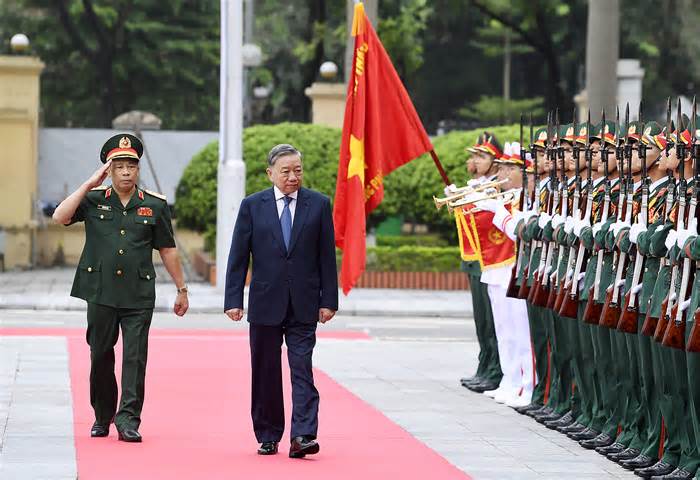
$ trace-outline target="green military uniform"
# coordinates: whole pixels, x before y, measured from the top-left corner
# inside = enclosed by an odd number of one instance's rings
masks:
[[[86,240],[70,294],[87,302],[87,339],[91,352],[90,393],[97,423],[108,426],[113,418],[118,429],[138,429],[144,397],[144,384],[149,330],[155,301],[155,281],[156,275],[152,261],[152,250],[175,247],[169,208],[163,196],[137,188],[126,206],[122,205],[118,195],[111,187],[100,187],[89,192],[81,202],[70,223],[85,222]],[[114,346],[118,340],[120,326],[123,337],[122,395],[118,413],[117,408],[117,384],[114,372]],[[118,135],[115,141],[126,151],[139,140],[129,135]],[[103,161],[107,160],[105,151],[117,150],[108,142],[103,149]],[[119,156],[114,159],[134,158],[130,156]]]

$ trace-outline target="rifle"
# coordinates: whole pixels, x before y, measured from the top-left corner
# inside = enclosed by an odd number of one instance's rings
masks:
[[[683,262],[680,287],[676,303],[673,312],[673,317],[674,321],[669,323],[663,339],[662,345],[677,349],[685,349],[685,323],[684,306],[688,292],[688,286],[693,283],[691,278],[694,274],[690,258],[684,258]],[[687,228],[692,218],[696,216],[697,199],[697,195],[700,190],[695,183],[699,178],[698,165],[696,164],[693,145],[695,144],[696,136],[696,132],[695,119],[697,114],[696,103],[694,98],[692,109],[692,116],[690,121],[691,139],[690,144],[691,146],[690,151],[693,162],[694,173],[694,181],[691,193],[691,198],[687,214],[687,221],[684,228]],[[680,162],[684,161],[685,156],[684,154]],[[679,201],[686,202],[682,197]],[[680,111],[680,100],[679,102],[679,113]]]
[[[672,169],[667,169],[668,183],[668,190],[664,207],[664,225],[669,218],[675,197],[676,189],[676,182]],[[651,315],[651,303],[648,308],[644,323],[641,331],[642,335],[649,336],[654,336],[656,330],[659,326],[660,319]],[[667,104],[667,113],[665,134],[666,140],[666,154],[668,157],[671,146],[671,99],[669,96]],[[665,267],[669,265],[669,258],[663,257],[661,266]],[[665,332],[666,327],[665,323],[660,331]],[[662,313],[661,317],[663,320],[664,316]]]
[[[599,287],[601,280],[604,255],[604,248],[601,247],[597,254],[595,280],[593,286],[590,287],[588,300],[583,317],[586,324],[598,324],[602,313],[603,304],[597,302],[600,291]],[[602,113],[601,134],[601,139],[602,143],[600,152],[604,170],[604,202],[600,222],[605,223],[609,216],[611,200],[611,186],[609,178],[608,163],[608,157],[609,153],[605,139],[605,129],[606,123],[605,112],[604,109]]]
[[[577,314],[579,301],[578,284],[578,278],[582,270],[587,252],[582,242],[579,239],[577,252],[575,259],[574,270],[569,283],[569,289],[560,309],[560,315],[570,318],[576,318]],[[587,195],[585,211],[583,221],[590,222],[593,204],[593,200],[595,192],[593,187],[592,172],[592,153],[590,147],[590,111],[589,109],[586,125],[586,139],[584,153],[584,158],[587,164],[587,179],[586,183]],[[582,190],[580,183],[580,172],[578,166],[579,153],[575,148],[574,155],[576,159],[577,193]],[[577,207],[576,209],[577,200],[575,196],[575,214],[577,219],[579,215]],[[572,255],[574,247],[573,245],[569,254]]]
[[[533,302],[536,306],[546,307],[552,286],[550,271],[554,255],[557,249],[556,241],[552,240],[546,244],[547,250],[546,255],[540,256],[545,260],[539,269],[540,283],[534,297]],[[551,166],[549,187],[550,207],[549,213],[552,217],[559,207],[560,199],[558,184],[556,162],[556,146],[553,139],[552,124],[552,115],[548,123],[547,156]],[[558,127],[558,111],[557,113],[557,129]]]
[[[607,290],[605,303],[602,311],[600,325],[610,328],[616,328],[621,313],[620,300],[620,288],[625,268],[626,258],[626,253],[616,251],[617,261],[613,261],[616,273],[614,282]],[[626,222],[629,223],[632,211],[633,191],[631,169],[628,168],[628,178],[625,182],[624,173],[625,148],[628,142],[629,116],[629,105],[627,105],[625,120],[625,137],[623,145],[617,146],[616,155],[619,165],[621,192],[618,207],[618,219],[624,216]],[[623,215],[623,207],[626,207]]]
[[[694,195],[693,199],[696,203],[700,202],[700,187],[697,182],[700,182],[700,152],[698,152],[698,146],[695,141],[697,137],[697,125],[695,125],[693,129],[691,149],[691,157],[693,161],[694,171]],[[694,323],[689,336],[686,350],[689,352],[696,353],[700,352],[700,326],[697,325],[700,323],[700,307],[694,313]],[[700,263],[696,262],[695,268],[696,276],[699,264]],[[696,218],[700,216],[700,211],[696,210]],[[695,112],[693,112],[693,122],[697,121],[696,120]]]
[[[543,285],[543,281],[546,281],[545,266],[547,265],[551,250],[547,247],[550,246],[543,240],[540,241],[542,248],[537,270],[534,273],[534,281],[528,299],[533,304],[542,307],[546,306],[548,292]],[[546,205],[545,209],[549,215],[552,215],[556,207],[554,195],[552,189],[556,179],[556,172],[554,168],[550,168],[550,178],[547,186]],[[550,111],[547,118],[547,143],[545,146],[546,157],[550,159],[551,124],[552,120]],[[532,152],[535,162],[537,158],[535,149],[533,147]],[[558,193],[555,200],[558,202]]]
[[[637,248],[634,265],[634,269],[630,289],[625,296],[625,305],[617,326],[618,330],[624,333],[638,333],[638,321],[639,309],[638,296],[636,290],[641,281],[641,276],[645,258]],[[646,158],[646,146],[642,140],[644,132],[643,111],[643,102],[640,102],[638,116],[640,124],[641,134],[637,145],[641,164],[641,203],[637,221],[645,226],[648,226],[648,212],[649,190],[650,184],[647,171]]]
[[[676,278],[679,266],[677,261],[672,261],[672,268],[669,292],[662,304],[662,309],[661,316],[656,329],[654,337],[657,342],[670,342],[675,341],[676,331],[672,336],[667,338],[667,332],[672,328],[671,319],[675,318],[678,301],[675,291],[676,285]],[[675,226],[677,230],[682,229],[684,224],[686,211],[687,195],[687,182],[684,175],[684,167],[685,151],[681,136],[683,128],[682,123],[680,97],[677,102],[676,147],[676,156],[679,161],[678,210]],[[682,328],[686,327],[683,323]]]
[[[539,213],[539,200],[538,196],[539,188],[539,178],[537,172],[537,166],[536,153],[534,150],[534,139],[532,114],[530,114],[530,140],[529,149],[534,160],[534,176],[535,176],[533,188],[529,203],[529,207],[535,210]],[[517,293],[518,298],[525,300],[529,298],[529,294],[531,289],[528,283],[530,265],[532,264],[534,253],[537,248],[539,243],[536,239],[532,239],[530,245],[530,255],[524,268],[523,273],[523,280]],[[528,183],[527,178],[526,151],[522,142],[522,118],[521,121],[521,149],[520,154],[523,161],[524,190],[527,190]]]
[[[578,127],[576,117],[577,119],[576,110],[574,107],[573,116],[573,125],[574,137],[572,145],[572,155],[575,160],[574,195],[573,197],[571,217],[576,220],[580,215],[579,211],[581,194],[581,185],[580,170],[579,166],[580,150],[576,141]],[[570,286],[570,276],[573,268],[572,263],[574,260],[574,252],[575,246],[573,245],[568,248],[568,253],[566,262],[564,268],[563,282],[559,289],[557,297],[554,306],[554,310],[561,315],[561,307],[564,300],[567,297]],[[574,312],[574,316],[569,318],[577,318]]]
[[[564,220],[568,214],[568,180],[566,174],[563,149],[561,145],[559,114],[557,109],[556,113],[557,137],[556,157],[557,155],[561,161],[561,192],[560,215]],[[560,286],[562,289],[564,285],[560,285],[560,281],[558,273],[561,264],[564,251],[564,245],[557,247],[558,252],[556,264],[553,267],[550,276],[550,282],[551,286],[547,302],[547,308],[554,309]]]

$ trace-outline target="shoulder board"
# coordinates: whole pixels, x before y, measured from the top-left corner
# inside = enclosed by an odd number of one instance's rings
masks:
[[[152,196],[160,199],[167,202],[167,197],[164,195],[160,193],[154,192],[149,190],[143,189],[144,192]]]
[[[91,189],[91,191],[102,191],[107,190],[108,187],[104,185],[101,185],[97,187]]]

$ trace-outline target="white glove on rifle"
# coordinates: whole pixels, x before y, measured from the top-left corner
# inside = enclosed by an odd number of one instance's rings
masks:
[[[590,227],[590,223],[588,219],[580,219],[582,220],[577,220],[574,225],[573,232],[574,233],[576,237],[580,237],[582,230],[587,227]]]
[[[634,223],[630,228],[629,237],[630,241],[634,244],[636,244],[639,235],[647,230],[646,226],[640,223]]]
[[[679,229],[677,233],[676,244],[679,248],[683,248],[686,242],[690,237],[695,236],[691,230],[689,229]]]
[[[678,233],[675,229],[670,229],[672,230],[669,230],[668,234],[665,240],[665,244],[666,248],[670,251],[675,244],[677,239]]]
[[[598,234],[601,230],[603,226],[603,222],[596,222],[592,227],[592,231],[594,236]]]
[[[555,214],[552,218],[552,228],[555,229],[564,223],[564,218],[559,214]]]
[[[564,230],[566,234],[570,234],[573,230],[574,224],[575,221],[573,217],[567,217],[564,223]]]
[[[548,223],[552,220],[552,217],[546,212],[542,212],[540,215],[538,222],[538,225],[540,229],[544,229]]]

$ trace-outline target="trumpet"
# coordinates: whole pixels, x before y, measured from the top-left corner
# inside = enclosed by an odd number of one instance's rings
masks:
[[[487,194],[483,194],[477,197],[459,199],[448,204],[449,211],[451,212],[456,208],[464,207],[470,205],[478,205],[478,203],[486,200],[493,199],[502,200],[503,204],[511,204],[516,202],[521,188],[515,188],[506,191]],[[469,210],[470,213],[476,213],[483,210],[477,206]]]
[[[467,195],[482,191],[491,188],[495,188],[508,181],[507,179],[504,180],[487,182],[474,187],[467,186],[458,188],[453,194],[446,197],[440,198],[433,196],[433,199],[437,210],[440,210],[444,206],[448,205],[452,202],[456,201]]]

